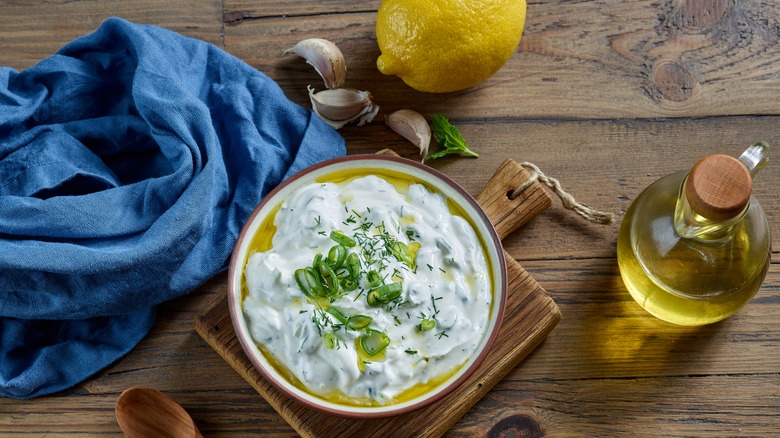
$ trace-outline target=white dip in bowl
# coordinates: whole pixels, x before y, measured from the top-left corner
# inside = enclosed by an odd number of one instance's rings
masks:
[[[318,177],[299,178],[274,205],[266,205],[262,220],[256,220],[252,234],[244,238],[239,295],[233,298],[241,305],[230,308],[242,317],[237,331],[245,331],[251,340],[238,336],[256,366],[299,400],[317,406],[324,404],[328,412],[349,415],[356,412],[386,414],[416,405],[463,381],[473,370],[497,330],[497,316],[503,311],[504,267],[494,231],[483,223],[481,228],[474,223],[486,218],[475,218],[473,201],[454,200],[424,178],[390,169],[353,169],[325,172]]]

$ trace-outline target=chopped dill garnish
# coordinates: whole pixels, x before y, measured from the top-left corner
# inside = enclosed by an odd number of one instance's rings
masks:
[[[434,315],[438,315],[439,313],[439,311],[436,306],[436,301],[441,299],[444,297],[434,297],[433,293],[432,295],[431,293],[431,299],[433,306]]]

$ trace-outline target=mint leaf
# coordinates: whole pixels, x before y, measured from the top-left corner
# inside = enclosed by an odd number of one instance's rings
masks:
[[[433,133],[439,143],[441,149],[435,153],[429,155],[424,158],[423,162],[433,159],[440,158],[450,154],[458,154],[479,157],[479,154],[470,149],[465,140],[457,128],[450,123],[448,119],[442,116],[433,114],[431,117],[432,122],[431,125]]]

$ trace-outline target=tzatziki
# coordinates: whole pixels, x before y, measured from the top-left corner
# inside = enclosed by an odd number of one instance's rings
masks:
[[[493,303],[492,283],[485,248],[470,223],[450,207],[446,198],[421,184],[373,175],[360,175],[335,182],[316,182],[302,187],[290,195],[269,219],[267,245],[249,255],[244,270],[246,291],[242,307],[252,339],[279,370],[298,386],[314,395],[342,404],[368,406],[395,404],[425,392],[450,377],[475,353],[486,334]]]

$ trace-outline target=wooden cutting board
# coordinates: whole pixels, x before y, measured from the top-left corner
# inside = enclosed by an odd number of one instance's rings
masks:
[[[362,437],[413,436],[437,437],[442,435],[545,338],[560,320],[560,310],[546,292],[506,251],[509,292],[504,316],[498,336],[489,354],[476,372],[459,388],[432,405],[404,415],[382,419],[366,420],[348,419],[321,413],[304,406],[279,391],[253,367],[236,338],[229,312],[226,296],[219,296],[207,305],[196,317],[195,330],[219,354],[303,437],[340,437],[357,436]],[[506,160],[499,168],[477,199],[494,224],[500,238],[503,238],[551,205],[552,199],[539,183],[533,182],[514,199],[508,195],[532,176],[513,160]]]

